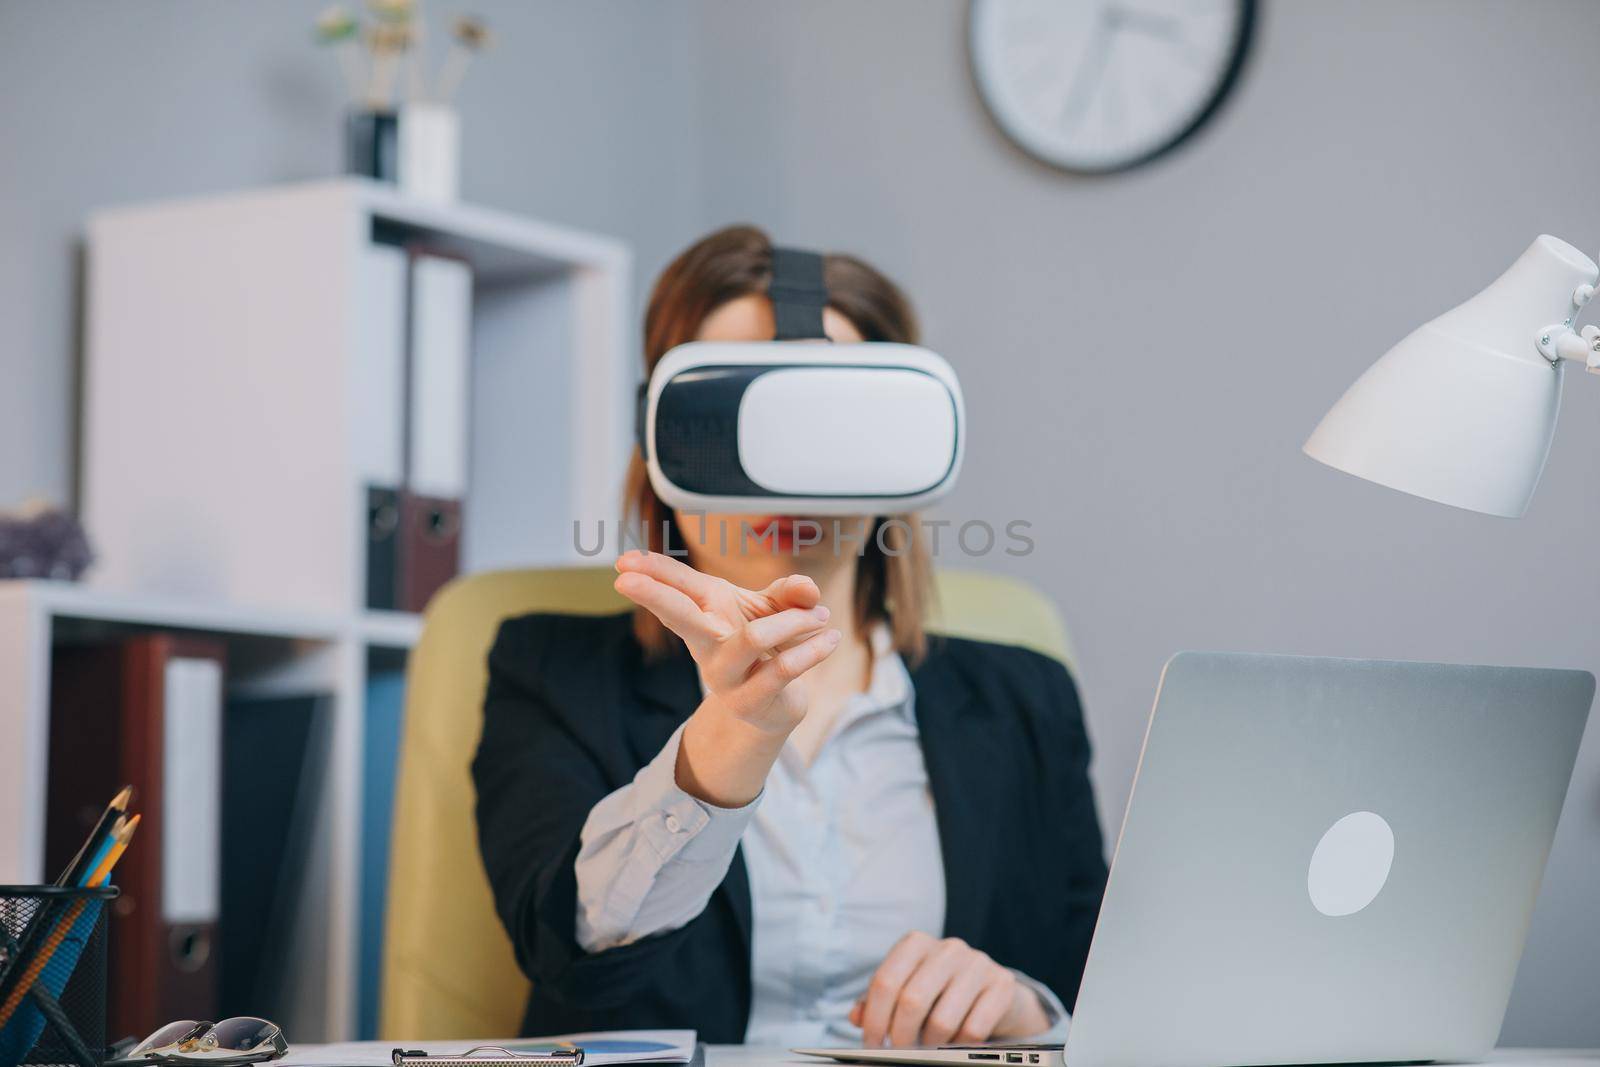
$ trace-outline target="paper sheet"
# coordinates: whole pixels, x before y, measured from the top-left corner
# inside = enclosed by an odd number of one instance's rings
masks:
[[[499,1046],[515,1052],[534,1052],[577,1047],[585,1049],[584,1067],[592,1067],[643,1062],[690,1062],[694,1052],[697,1032],[691,1030],[639,1030],[569,1034],[543,1038],[514,1038],[495,1040],[411,1041],[352,1042],[321,1045],[292,1045],[287,1056],[274,1062],[274,1067],[392,1067],[393,1049],[421,1050],[437,1055],[458,1055],[473,1047],[483,1045]]]

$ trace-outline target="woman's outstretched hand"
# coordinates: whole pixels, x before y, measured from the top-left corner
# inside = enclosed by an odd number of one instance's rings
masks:
[[[702,573],[673,558],[656,553],[628,552],[617,561],[616,591],[652,613],[683,640],[698,665],[707,697],[685,726],[677,766],[678,785],[692,795],[721,807],[740,807],[757,797],[785,740],[806,713],[802,676],[838,648],[840,631],[824,628],[829,616],[812,579],[794,574],[755,592]]]

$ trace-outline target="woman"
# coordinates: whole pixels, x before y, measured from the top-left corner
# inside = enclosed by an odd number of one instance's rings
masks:
[[[864,517],[797,528],[794,517],[672,513],[655,497],[637,452],[628,475],[628,504],[658,551],[623,555],[615,588],[638,606],[631,614],[597,617],[537,615],[506,621],[491,652],[484,730],[475,762],[480,845],[500,915],[533,986],[525,1033],[652,1027],[694,1027],[705,1042],[919,1044],[1031,1038],[1058,1026],[1075,997],[1106,875],[1088,773],[1089,747],[1072,678],[1056,661],[1019,648],[923,635],[931,566],[913,515]],[[646,364],[688,340],[771,340],[770,243],[761,231],[738,226],[712,234],[681,254],[658,279],[645,319]],[[825,329],[832,341],[917,341],[911,308],[893,284],[858,259],[827,256]]]

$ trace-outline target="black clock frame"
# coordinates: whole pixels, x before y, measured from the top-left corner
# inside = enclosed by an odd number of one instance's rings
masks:
[[[1013,146],[1033,160],[1059,172],[1090,177],[1120,174],[1145,166],[1167,155],[1186,143],[1217,114],[1240,80],[1256,34],[1259,19],[1258,0],[1236,0],[1240,15],[1232,43],[1228,65],[1206,102],[1187,125],[1165,141],[1141,155],[1116,164],[1098,167],[1071,166],[1049,158],[1035,150],[1009,128],[988,99],[972,45],[978,0],[970,0],[967,21],[968,72],[977,95],[992,123]]]

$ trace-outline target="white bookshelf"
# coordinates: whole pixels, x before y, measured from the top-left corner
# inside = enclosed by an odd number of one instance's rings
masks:
[[[354,178],[101,211],[89,220],[81,513],[101,558],[88,580],[98,588],[212,598],[268,607],[349,612],[364,602],[365,481],[358,454],[372,400],[356,372],[372,309],[365,304],[362,257],[376,229],[466,258],[474,273],[470,438],[462,549],[463,571],[578,562],[571,525],[614,516],[631,432],[631,399],[637,372],[631,354],[630,252],[619,241],[481,208],[417,204],[382,184]]]
[[[52,648],[65,641],[102,639],[150,630],[203,634],[223,639],[228,649],[229,691],[255,693],[319,691],[330,695],[332,747],[302,903],[298,910],[292,956],[297,962],[297,999],[291,1016],[294,1030],[333,1037],[348,1034],[354,1009],[356,926],[358,915],[361,761],[366,660],[372,649],[409,649],[420,631],[420,619],[397,613],[338,614],[243,607],[224,603],[107,591],[60,581],[0,581],[0,883],[38,884],[51,876],[43,870]]]
[[[218,637],[226,643],[230,694],[326,693],[331,703],[330,749],[291,955],[296,999],[284,1024],[298,1040],[347,1040],[356,1026],[365,701],[369,668],[399,664],[421,631],[418,615],[365,609],[365,478],[355,457],[367,409],[355,365],[366,324],[359,261],[376,228],[467,258],[474,272],[469,468],[463,527],[462,570],[585,563],[572,546],[572,522],[613,518],[631,436],[634,365],[629,249],[610,238],[471,206],[418,204],[363,178],[336,180],[104,210],[89,220],[80,511],[98,560],[82,583],[0,581],[0,883],[43,881],[52,650],[61,644],[160,629]]]

